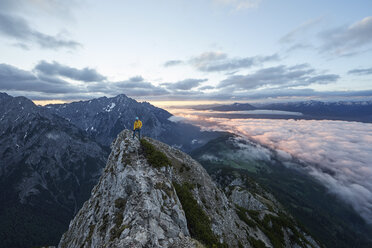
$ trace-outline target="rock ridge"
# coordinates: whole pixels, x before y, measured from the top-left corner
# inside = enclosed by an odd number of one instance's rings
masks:
[[[93,188],[90,199],[83,206],[76,216],[71,222],[68,230],[62,237],[58,247],[62,248],[71,247],[310,247],[319,247],[318,244],[296,226],[285,225],[277,227],[276,221],[283,216],[279,207],[275,207],[274,203],[268,199],[261,197],[247,191],[239,180],[232,183],[230,187],[223,190],[217,187],[203,167],[188,155],[174,148],[156,140],[146,137],[140,141],[132,138],[132,132],[124,129],[111,144],[112,150],[105,169],[97,185]],[[279,238],[270,234],[266,228],[270,230],[270,225],[279,229],[282,234]],[[156,152],[150,155],[147,146],[153,147]],[[261,222],[267,219],[266,215],[271,216],[264,227]],[[154,158],[159,166],[154,166]],[[156,153],[164,154],[166,158]],[[293,223],[286,219],[287,223]],[[298,234],[295,239],[294,233]]]

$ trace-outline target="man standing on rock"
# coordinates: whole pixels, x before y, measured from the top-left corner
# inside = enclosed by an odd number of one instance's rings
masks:
[[[134,122],[133,135],[133,140],[135,137],[135,133],[138,132],[139,138],[139,139],[141,138],[141,134],[142,122],[140,121],[138,117],[136,117],[136,121]]]

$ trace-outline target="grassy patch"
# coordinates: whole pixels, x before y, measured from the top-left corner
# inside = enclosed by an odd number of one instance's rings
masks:
[[[252,237],[249,237],[249,241],[253,248],[267,248],[264,242],[260,240],[258,240]]]
[[[189,231],[192,237],[198,240],[204,244],[209,247],[227,247],[227,244],[220,244],[217,238],[212,231],[211,227],[211,223],[207,215],[197,203],[192,194],[190,190],[190,185],[185,184],[181,185],[177,184],[178,183],[173,183],[177,193],[177,195],[180,200],[186,216]]]
[[[292,230],[293,234],[289,237],[293,243],[297,243],[301,247],[306,247],[302,242],[308,243],[301,233],[295,228],[296,224],[293,220],[284,214],[279,212],[278,216],[274,216],[267,213],[263,219],[264,220],[260,220],[259,215],[259,211],[251,210],[247,210],[243,208],[236,205],[236,212],[240,219],[245,222],[248,226],[253,227],[258,227],[269,239],[274,248],[278,248],[285,247],[283,228],[288,228]],[[250,237],[250,242],[253,246],[258,248],[265,247],[263,243],[261,245]],[[252,219],[247,218],[248,213]]]
[[[156,168],[160,168],[166,166],[171,165],[171,163],[167,156],[163,153],[156,149],[151,143],[144,139],[141,139],[141,145],[143,149],[144,153],[144,154],[150,165]]]
[[[127,201],[123,198],[117,198],[115,201],[115,207],[119,209],[123,209],[125,206]]]
[[[255,228],[257,225],[254,221],[248,218],[246,214],[247,210],[237,205],[236,206],[236,212],[239,218],[243,221],[249,226],[253,228]]]

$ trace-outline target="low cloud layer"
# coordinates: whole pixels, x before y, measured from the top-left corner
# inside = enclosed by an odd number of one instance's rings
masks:
[[[279,151],[286,156],[282,156],[284,160],[293,156],[301,160],[308,166],[304,168],[306,172],[321,182],[332,192],[351,205],[367,222],[372,223],[372,156],[371,152],[372,136],[372,124],[353,122],[337,121],[293,120],[249,119],[244,119],[232,120],[211,118],[207,120],[216,124],[219,129],[228,131],[235,130],[241,134]],[[289,166],[295,166],[291,163],[288,163]]]

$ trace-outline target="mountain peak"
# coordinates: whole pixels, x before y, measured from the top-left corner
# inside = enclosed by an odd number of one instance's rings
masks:
[[[120,94],[114,97],[112,98],[117,99],[124,99],[129,98],[124,94]]]
[[[123,130],[117,137],[111,145],[112,150],[105,169],[97,185],[93,188],[91,196],[71,222],[69,229],[63,236],[59,244],[59,248],[70,247],[199,247],[201,243],[209,247],[250,247],[252,243],[272,247],[276,239],[271,239],[267,229],[274,228],[265,225],[253,223],[270,220],[275,226],[278,221],[278,215],[283,216],[269,199],[260,198],[248,192],[236,180],[227,190],[229,197],[220,189],[215,184],[202,166],[188,155],[159,141],[146,137],[140,140],[133,139],[131,130]],[[274,227],[283,230],[283,236],[279,239],[285,247],[293,247],[298,244],[302,246],[311,242],[313,247],[319,247],[307,234],[292,226]],[[252,210],[256,216],[252,219],[246,214]],[[285,219],[285,223],[294,223],[290,218]],[[265,206],[269,201],[270,207]]]
[[[158,247],[167,247],[171,244],[173,245],[190,244],[189,248],[193,246],[193,242],[190,237],[185,216],[172,184],[172,169],[168,166],[158,169],[150,165],[145,156],[140,141],[136,138],[132,140],[132,132],[128,130],[123,130],[112,144],[112,151],[109,157],[105,171],[98,184],[94,188],[90,199],[84,205],[70,225],[69,229],[62,238],[59,247],[101,247],[105,246],[112,247],[147,247],[147,245]]]

